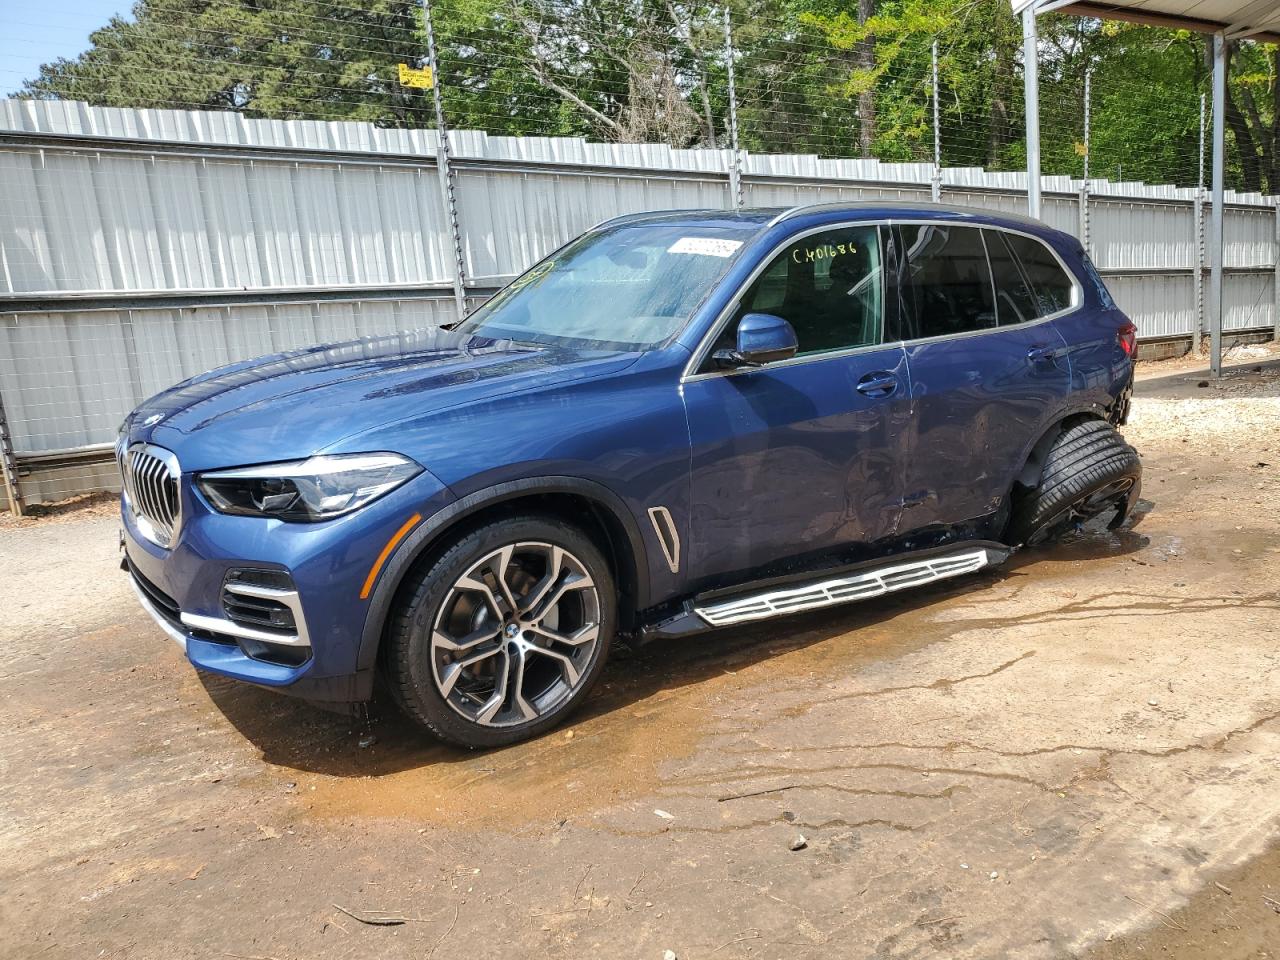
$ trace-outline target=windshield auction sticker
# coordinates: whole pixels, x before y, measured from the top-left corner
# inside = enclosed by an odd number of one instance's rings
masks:
[[[672,253],[711,256],[725,258],[732,256],[742,245],[742,241],[707,237],[682,237],[670,246],[667,252]]]

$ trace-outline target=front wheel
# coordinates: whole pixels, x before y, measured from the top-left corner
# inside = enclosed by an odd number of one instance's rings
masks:
[[[1062,432],[1050,448],[1037,486],[1016,496],[1006,539],[1013,545],[1034,545],[1049,541],[1089,520],[1112,513],[1111,527],[1121,524],[1136,504],[1141,487],[1141,462],[1136,452],[1108,422],[1090,419],[1077,423]]]
[[[465,535],[438,558],[409,591],[390,630],[387,665],[392,692],[405,713],[441,739],[469,748],[495,747],[532,737],[560,723],[585,697],[598,678],[607,657],[616,622],[616,593],[610,568],[596,545],[581,531],[553,517],[530,515],[492,522]]]

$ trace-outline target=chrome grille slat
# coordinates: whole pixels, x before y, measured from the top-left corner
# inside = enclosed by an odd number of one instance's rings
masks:
[[[141,506],[141,493],[138,481],[137,451],[129,451],[126,455],[126,461],[128,466],[126,475],[130,492],[130,498],[136,512]]]
[[[133,455],[133,466],[135,485],[138,491],[140,508],[143,515],[149,518],[154,517],[154,508],[150,501],[150,489],[147,479],[148,460],[143,459],[140,453],[135,451]]]
[[[148,509],[148,516],[154,522],[163,525],[163,521],[156,492],[157,484],[156,469],[158,465],[153,459],[140,457],[142,465],[142,475],[146,493],[145,499]]]
[[[153,465],[151,472],[151,479],[157,516],[164,525],[172,527],[172,518],[168,510],[166,493],[164,487],[168,477],[167,469],[158,463]]]
[[[125,502],[137,525],[138,530],[144,537],[162,547],[171,548],[181,524],[181,504],[179,487],[181,470],[176,458],[169,450],[142,443],[130,446],[120,459]]]

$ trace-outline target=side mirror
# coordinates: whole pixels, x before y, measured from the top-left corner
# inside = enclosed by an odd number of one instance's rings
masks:
[[[739,320],[736,335],[736,350],[721,349],[713,353],[713,360],[722,368],[757,366],[790,358],[798,351],[798,341],[794,330],[788,321],[775,315],[759,313],[748,313]]]

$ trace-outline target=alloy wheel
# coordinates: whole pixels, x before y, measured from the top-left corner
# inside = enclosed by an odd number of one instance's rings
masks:
[[[478,560],[451,585],[433,623],[430,647],[433,678],[439,692],[453,710],[474,723],[490,727],[507,727],[527,723],[554,711],[571,698],[592,661],[600,636],[600,601],[598,589],[585,564],[565,548],[545,542],[520,542],[500,547]]]
[[[1110,510],[1121,511],[1135,482],[1132,477],[1122,477],[1102,487],[1056,514],[1034,535],[1028,540],[1028,545],[1038,545],[1073,527],[1078,527]]]

